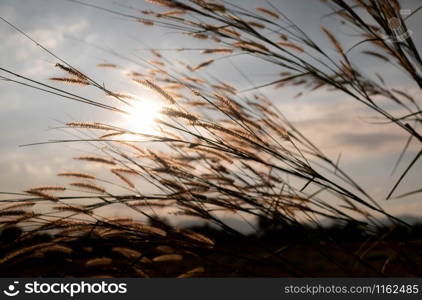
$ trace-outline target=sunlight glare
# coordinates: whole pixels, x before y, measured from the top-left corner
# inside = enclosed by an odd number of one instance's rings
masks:
[[[157,133],[155,129],[156,122],[154,121],[160,116],[161,105],[158,101],[150,100],[141,100],[134,103],[132,108],[130,109],[130,113],[127,118],[127,128],[132,131],[138,133],[149,134],[153,134]]]

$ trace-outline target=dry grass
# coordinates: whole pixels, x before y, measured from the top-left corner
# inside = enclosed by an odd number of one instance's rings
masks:
[[[197,39],[215,42],[215,48],[199,48],[200,55],[223,55],[219,58],[208,58],[194,67],[182,62],[187,70],[180,71],[157,49],[153,50],[149,70],[139,68],[127,72],[129,80],[151,90],[167,102],[156,124],[158,133],[148,134],[97,122],[67,122],[69,128],[85,130],[90,136],[73,142],[92,142],[102,156],[77,156],[78,161],[109,167],[118,183],[101,179],[103,174],[91,175],[76,171],[59,173],[59,177],[82,180],[63,187],[48,186],[29,189],[26,193],[34,196],[20,200],[49,204],[62,213],[26,216],[27,211],[9,212],[0,216],[4,227],[20,223],[33,228],[22,236],[27,237],[42,230],[59,229],[66,233],[56,237],[66,239],[72,232],[94,233],[105,239],[124,235],[150,244],[162,243],[176,247],[180,253],[168,253],[148,258],[136,249],[114,246],[113,251],[129,260],[137,257],[130,270],[145,278],[149,273],[136,264],[143,259],[144,264],[183,260],[184,254],[194,255],[197,249],[212,249],[215,241],[198,233],[172,229],[158,218],[164,214],[193,217],[213,223],[227,233],[237,237],[243,235],[225,222],[221,213],[228,213],[248,221],[258,217],[273,223],[301,226],[305,222],[319,227],[321,219],[359,223],[370,231],[378,227],[380,218],[386,218],[395,225],[402,222],[387,212],[347,174],[289,122],[274,103],[260,92],[259,88],[272,86],[277,88],[294,85],[304,93],[324,88],[341,91],[351,99],[368,107],[381,118],[398,126],[413,140],[422,142],[419,132],[420,110],[417,101],[404,91],[385,86],[381,75],[377,82],[362,73],[350,59],[339,39],[327,28],[321,29],[338,55],[334,58],[324,45],[319,45],[274,7],[259,7],[254,11],[215,2],[195,1],[156,0],[151,2],[171,11],[143,11],[149,19],[136,15],[126,17],[150,26],[165,26],[176,29]],[[420,74],[421,60],[411,37],[399,43],[384,40],[382,34],[394,36],[387,19],[394,16],[401,19],[397,1],[358,1],[354,6],[340,0],[329,1],[334,15],[354,28],[362,37],[362,42],[354,47],[359,48],[368,42],[377,48],[377,52],[365,49],[363,53],[374,58],[392,62],[409,76],[417,86],[422,87]],[[201,77],[199,71],[233,54],[250,55],[280,67],[280,77],[260,86],[252,87],[246,97],[228,82],[218,82]],[[121,106],[106,105],[43,83],[31,81],[35,88],[119,114],[131,112],[133,97],[123,92],[113,92],[62,60],[56,66],[71,77],[56,77],[51,80],[72,84],[89,85],[120,101]],[[116,204],[122,205],[139,216],[155,223],[152,227],[138,221],[111,219],[97,212]],[[275,257],[282,269],[292,275],[297,275],[295,264],[284,259],[282,253],[265,248],[261,250],[269,257]],[[65,253],[67,248],[55,248],[49,243],[14,252],[2,259],[3,263],[42,247]],[[377,103],[375,97],[384,97],[407,112],[400,116]],[[97,267],[112,264],[109,257],[95,257],[85,262],[86,267]],[[420,151],[397,182],[391,184],[389,198],[420,156]],[[191,277],[203,273],[203,267],[199,266],[181,273],[180,277]],[[373,270],[354,253],[344,250],[343,254],[363,266]],[[18,79],[9,80],[23,84],[30,79],[1,68],[8,75],[18,75]],[[86,190],[89,195],[67,194],[72,187]],[[75,199],[90,200],[82,208],[68,203]],[[114,63],[104,63],[97,67],[119,69]],[[137,137],[143,142],[124,138],[125,133]],[[265,34],[268,30],[277,33],[274,39]],[[142,186],[151,186],[156,189],[152,193]],[[402,255],[395,249],[391,249],[397,256]]]

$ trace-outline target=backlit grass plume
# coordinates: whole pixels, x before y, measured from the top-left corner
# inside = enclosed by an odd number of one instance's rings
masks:
[[[76,131],[81,138],[54,142],[89,143],[97,154],[76,157],[71,169],[57,170],[58,176],[66,182],[63,187],[48,186],[28,189],[16,202],[43,204],[43,212],[31,212],[30,207],[8,207],[0,218],[3,228],[18,224],[27,228],[20,238],[24,239],[42,231],[55,230],[54,240],[9,252],[2,258],[1,265],[19,263],[19,259],[54,252],[72,256],[81,235],[93,236],[106,245],[103,252],[95,254],[95,249],[84,254],[83,269],[98,270],[96,274],[109,273],[115,276],[158,276],[162,274],[181,277],[207,276],[206,258],[218,254],[228,258],[239,255],[232,249],[220,249],[218,243],[201,233],[175,228],[163,221],[162,217],[188,218],[213,224],[235,239],[248,238],[224,220],[229,215],[242,220],[255,230],[257,226],[256,219],[280,228],[313,226],[322,230],[319,238],[332,246],[317,245],[315,251],[320,257],[332,256],[333,248],[340,253],[331,263],[340,269],[343,275],[351,275],[350,261],[359,266],[361,273],[382,276],[392,256],[402,258],[404,275],[417,275],[414,266],[421,263],[418,259],[409,259],[394,245],[389,248],[390,254],[381,265],[365,261],[366,253],[384,241],[376,236],[369,236],[359,249],[351,250],[339,243],[323,230],[322,220],[356,224],[370,233],[376,232],[385,218],[394,226],[408,225],[389,213],[358,184],[360,178],[354,179],[341,169],[337,161],[326,155],[282,114],[278,106],[262,92],[264,88],[282,89],[294,85],[301,96],[323,88],[342,92],[349,99],[369,108],[386,122],[394,123],[409,136],[403,154],[413,141],[421,145],[419,101],[404,91],[389,87],[378,72],[367,76],[357,61],[351,61],[350,51],[361,51],[365,56],[392,63],[408,76],[418,88],[422,87],[421,69],[422,62],[411,36],[398,42],[396,34],[390,27],[388,20],[397,17],[406,30],[398,1],[326,1],[334,17],[354,28],[362,40],[348,50],[329,28],[320,28],[326,40],[315,41],[289,19],[288,14],[269,2],[262,3],[252,10],[224,1],[186,0],[156,0],[147,2],[158,5],[156,10],[140,11],[134,9],[131,15],[108,9],[112,13],[149,26],[162,26],[190,36],[195,47],[174,49],[174,51],[196,51],[203,61],[198,64],[167,59],[163,51],[152,49],[150,57],[143,57],[149,68],[140,64],[125,73],[128,82],[149,90],[162,102],[152,125],[153,130],[148,132],[109,124],[101,119],[84,122],[68,122],[65,126]],[[45,49],[58,60],[56,65],[67,77],[51,77],[51,83],[41,83],[0,67],[4,79],[86,104],[124,116],[130,115],[139,99],[120,91],[112,91]],[[209,78],[200,72],[234,55],[250,56],[279,68],[279,73],[269,82],[242,90],[231,83]],[[257,242],[252,252],[242,257],[244,264],[267,264],[278,269],[277,275],[313,275],[286,258],[287,249],[305,242],[308,237],[304,234],[285,247],[276,249]],[[78,93],[69,92],[69,84],[79,84],[98,89],[115,100],[112,104],[88,99],[79,87]],[[421,149],[385,196],[391,199],[397,187],[422,154]],[[120,219],[111,217],[104,212],[123,207],[130,217]],[[110,69],[120,76],[120,67],[113,63],[103,63],[96,66]],[[93,175],[82,172],[84,164],[95,165]],[[379,102],[380,97],[401,109],[397,110]],[[196,48],[199,39],[212,45],[205,48]],[[106,9],[74,0],[75,5],[87,5],[94,9]],[[185,259],[195,262],[184,269],[181,262]],[[272,276],[265,271],[256,274],[246,270],[244,274]],[[169,264],[172,269],[163,273],[163,264]]]

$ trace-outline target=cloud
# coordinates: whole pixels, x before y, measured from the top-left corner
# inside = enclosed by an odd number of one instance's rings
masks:
[[[0,191],[5,191],[12,192],[21,191],[30,187],[49,184],[53,184],[58,181],[57,177],[55,175],[62,170],[64,164],[67,160],[67,156],[63,159],[63,155],[68,155],[65,148],[62,153],[43,152],[40,148],[39,151],[30,151],[27,147],[26,149],[20,148],[9,149],[5,148],[0,153],[0,169],[4,171],[0,173]]]
[[[47,69],[47,65],[51,68],[51,61],[54,59],[32,41],[20,33],[2,24],[0,28],[0,32],[4,37],[0,51],[0,61],[2,65],[7,66],[18,72],[21,72],[29,76],[37,74]],[[82,33],[90,25],[87,20],[72,16],[59,16],[41,24],[37,24],[29,30],[21,29],[30,37],[44,47],[53,52],[66,50],[60,48],[65,46],[65,39],[66,35],[77,35]],[[15,26],[21,28],[22,21],[13,14],[7,16]]]
[[[339,93],[333,92],[321,91],[321,92],[307,94],[298,100],[283,101],[278,106],[288,120],[292,122],[296,127],[300,131],[329,156],[335,158],[340,152],[343,153],[343,157],[354,161],[370,159],[375,156],[390,156],[401,151],[403,146],[408,136],[406,132],[393,124],[374,124],[370,123],[372,117],[377,116],[375,112],[367,108],[362,104]],[[414,150],[412,146],[409,150]]]
[[[337,135],[336,138],[341,144],[344,147],[352,147],[357,148],[362,150],[379,151],[388,151],[395,148],[390,146],[398,143],[402,144],[403,140],[403,136],[398,134],[393,133],[377,132],[371,132],[362,134],[354,133],[349,133]]]

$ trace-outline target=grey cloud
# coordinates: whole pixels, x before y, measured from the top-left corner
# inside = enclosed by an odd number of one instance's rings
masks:
[[[335,136],[336,140],[344,147],[356,147],[360,148],[364,150],[378,150],[392,145],[397,142],[403,142],[405,141],[403,136],[398,134],[390,133],[383,133],[374,132],[370,133],[352,133],[340,134]],[[395,148],[391,150],[395,153]]]

